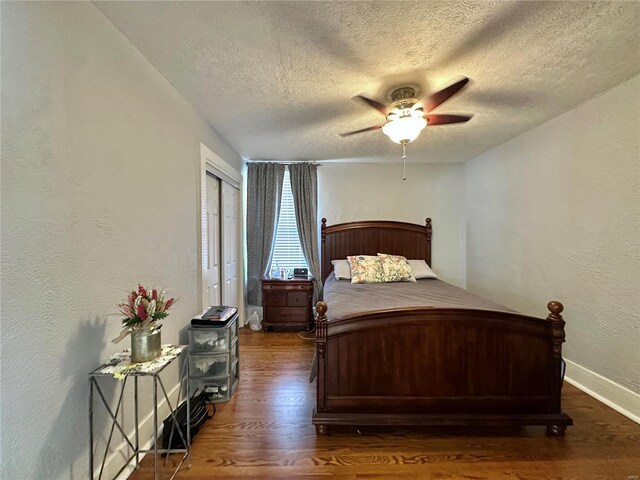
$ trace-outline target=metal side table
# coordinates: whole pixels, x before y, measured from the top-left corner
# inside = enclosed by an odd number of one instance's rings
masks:
[[[173,479],[186,459],[189,468],[191,467],[190,450],[190,402],[188,382],[189,370],[189,362],[186,354],[184,357],[176,406],[180,403],[183,389],[186,397],[187,411],[186,421],[187,427],[186,440],[181,430],[168,394],[159,375],[166,367],[188,350],[187,345],[163,345],[161,355],[152,361],[143,363],[131,363],[129,351],[117,353],[108,362],[89,374],[89,399],[90,451],[89,474],[90,480],[94,480],[94,427],[93,422],[94,390],[96,391],[107,411],[112,422],[97,480],[101,480],[115,427],[119,430],[129,447],[133,452],[124,465],[113,478],[117,477],[135,458],[135,468],[139,466],[140,454],[154,452],[154,479],[158,479],[158,454],[183,453],[182,458],[170,478]],[[140,449],[138,409],[138,377],[151,377],[153,386],[153,449]],[[172,428],[171,438],[176,431],[186,448],[180,449],[158,448],[158,384],[161,389],[171,413],[173,424],[176,428]],[[134,385],[134,413],[135,431],[131,439],[118,418],[123,401],[124,392],[129,377],[133,377]],[[121,386],[115,411],[111,409],[100,387],[98,378],[111,377],[121,380]]]

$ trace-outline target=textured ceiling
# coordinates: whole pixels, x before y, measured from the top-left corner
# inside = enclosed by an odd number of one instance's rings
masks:
[[[460,162],[471,158],[591,98],[640,72],[640,2],[534,1],[505,2],[449,1],[431,2],[96,2],[97,6],[208,121],[246,159],[300,160],[397,161],[401,148],[378,131],[342,138],[337,134],[381,123],[383,116],[350,99],[359,93],[386,102],[392,87],[415,84],[423,94],[439,89],[464,74],[473,80],[466,89],[434,112],[475,114],[468,124],[429,127],[408,148],[409,162]]]

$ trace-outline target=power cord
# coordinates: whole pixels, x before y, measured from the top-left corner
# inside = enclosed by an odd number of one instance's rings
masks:
[[[312,330],[308,331],[306,331],[298,332],[298,335],[301,339],[309,341],[315,341],[316,337],[315,332],[315,325]]]

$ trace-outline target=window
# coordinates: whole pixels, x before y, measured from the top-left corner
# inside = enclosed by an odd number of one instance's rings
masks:
[[[284,175],[280,214],[276,228],[276,237],[271,262],[271,267],[286,268],[291,269],[301,267],[307,268],[307,263],[300,244],[296,222],[293,199],[288,168]]]

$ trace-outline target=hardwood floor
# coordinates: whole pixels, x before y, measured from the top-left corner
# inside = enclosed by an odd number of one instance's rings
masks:
[[[544,426],[513,430],[425,429],[364,429],[346,428],[335,430],[328,436],[317,436],[311,422],[311,415],[315,402],[315,385],[307,382],[313,351],[312,342],[302,340],[294,333],[264,333],[241,329],[241,381],[232,401],[218,405],[218,412],[194,438],[191,469],[183,467],[176,479],[305,479],[328,478],[341,480],[372,479],[519,479],[523,480],[544,479],[608,479],[637,480],[640,476],[640,426],[568,384],[563,387],[563,407],[575,422],[564,438],[546,437]],[[137,480],[154,478],[149,455],[130,479]]]

